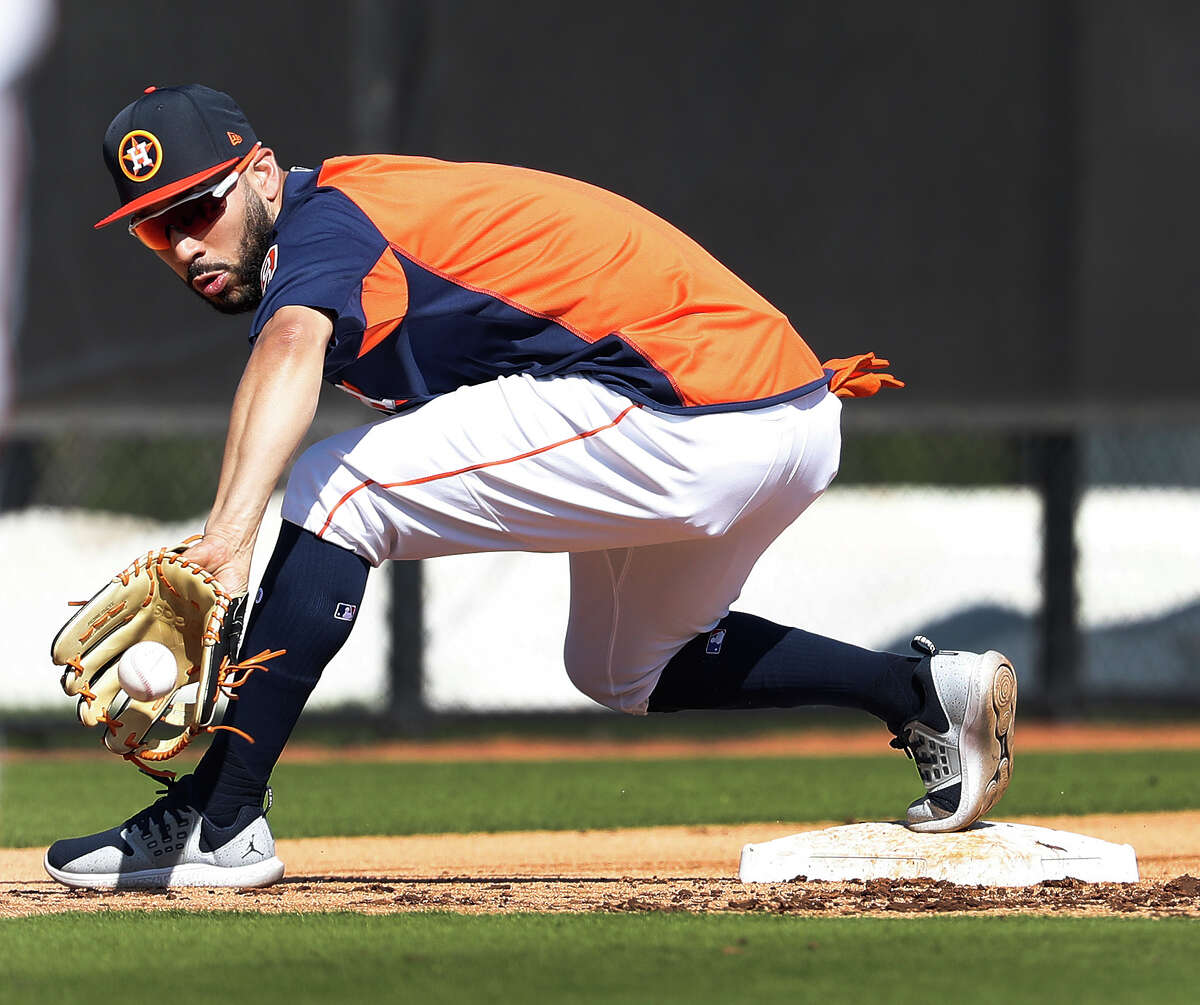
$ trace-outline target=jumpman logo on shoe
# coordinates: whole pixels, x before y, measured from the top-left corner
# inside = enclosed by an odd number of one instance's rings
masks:
[[[254,836],[252,834],[249,845],[245,853],[243,854],[242,859],[244,859],[253,853],[262,854],[254,847]]]

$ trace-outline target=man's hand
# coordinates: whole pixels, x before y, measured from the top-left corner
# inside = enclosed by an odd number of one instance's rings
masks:
[[[239,552],[233,543],[214,534],[207,534],[183,554],[183,558],[199,565],[207,571],[215,575],[222,588],[229,594],[236,597],[246,592],[249,582],[249,573],[252,550]]]

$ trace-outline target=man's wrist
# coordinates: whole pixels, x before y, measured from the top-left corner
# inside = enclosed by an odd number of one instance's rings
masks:
[[[206,527],[200,544],[216,552],[223,563],[248,563],[252,555],[257,532],[248,535],[244,532],[231,530],[223,526],[211,528]]]
[[[251,527],[223,521],[216,524],[210,519],[203,532],[204,537],[214,542],[220,542],[228,546],[231,550],[239,552],[253,549],[258,529],[257,525]]]

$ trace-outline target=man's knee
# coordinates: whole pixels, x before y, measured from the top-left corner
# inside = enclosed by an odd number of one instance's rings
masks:
[[[634,715],[645,715],[649,691],[653,689],[652,684],[648,690],[644,680],[631,679],[627,675],[614,672],[615,668],[609,664],[606,653],[595,656],[573,653],[569,649],[565,654],[565,664],[568,677],[577,690],[599,704],[618,712]]]
[[[376,500],[370,480],[359,480],[344,467],[345,445],[339,436],[316,443],[304,451],[295,463],[287,484],[282,507],[283,518],[304,528],[322,538],[359,555],[376,567],[389,556],[391,529],[376,511]]]

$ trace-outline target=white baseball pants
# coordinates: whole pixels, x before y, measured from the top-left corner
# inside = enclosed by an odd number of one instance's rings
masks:
[[[683,416],[653,411],[583,376],[539,380],[517,374],[447,394],[409,413],[332,436],[306,451],[293,468],[282,517],[379,565],[386,559],[410,560],[481,551],[570,552],[571,603],[564,657],[569,678],[584,694],[615,710],[642,715],[664,665],[694,636],[711,630],[729,611],[757,559],[771,542],[824,491],[836,473],[840,450],[840,401],[823,388],[792,402],[755,410]],[[521,597],[489,597],[487,583],[479,583],[480,603],[507,603],[520,613]]]

